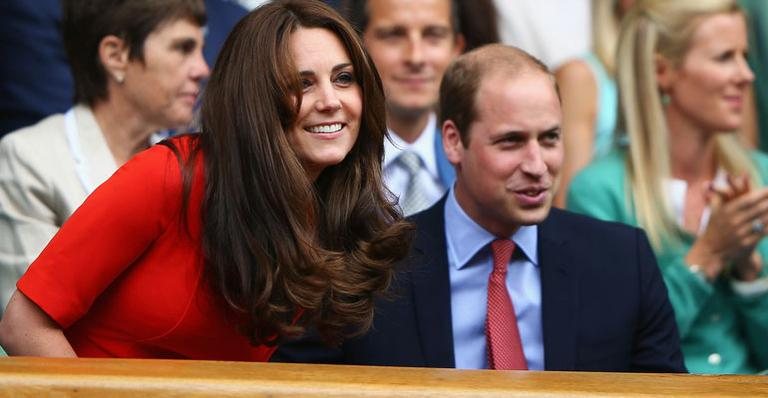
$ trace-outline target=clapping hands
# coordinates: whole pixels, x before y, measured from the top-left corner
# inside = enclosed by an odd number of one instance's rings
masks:
[[[747,281],[756,279],[762,268],[762,259],[754,250],[758,242],[768,234],[768,230],[765,226],[768,222],[768,188],[753,189],[748,176],[728,176],[724,185],[710,184],[707,196],[707,200],[711,210],[709,222],[705,230],[696,241],[686,257],[688,264],[697,264],[708,279],[713,280],[720,275],[728,264],[732,265],[732,275],[737,279]]]

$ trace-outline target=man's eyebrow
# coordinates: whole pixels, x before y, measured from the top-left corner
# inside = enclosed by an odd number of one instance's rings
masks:
[[[492,134],[489,138],[491,142],[496,142],[507,139],[512,138],[519,138],[522,136],[527,136],[528,134],[527,132],[520,130],[510,130]]]
[[[385,25],[383,26],[377,26],[372,28],[373,33],[376,34],[401,33],[406,31],[406,28],[400,25]]]

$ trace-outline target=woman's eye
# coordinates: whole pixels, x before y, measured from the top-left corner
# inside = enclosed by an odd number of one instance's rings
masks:
[[[724,62],[729,60],[734,57],[734,52],[730,51],[728,51],[718,55],[716,59],[719,61]]]
[[[306,90],[308,88],[312,86],[312,81],[308,79],[301,79],[301,82],[302,88]]]
[[[178,42],[174,43],[174,48],[183,54],[187,55],[193,52],[197,46],[197,44],[194,40],[188,39],[190,40],[185,40]]]
[[[346,86],[351,84],[355,81],[354,77],[351,73],[347,72],[343,72],[338,75],[336,79],[337,83],[341,84]]]

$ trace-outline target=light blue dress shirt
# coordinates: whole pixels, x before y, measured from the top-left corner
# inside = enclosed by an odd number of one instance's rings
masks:
[[[450,189],[445,206],[445,221],[451,291],[451,306],[454,352],[456,369],[488,369],[485,329],[488,279],[493,267],[490,243],[497,238],[472,220],[463,210],[456,201],[454,189]],[[506,281],[508,291],[514,305],[525,356],[530,370],[544,370],[544,353],[541,314],[541,287],[537,248],[537,225],[521,227],[511,238],[517,247],[509,265]]]

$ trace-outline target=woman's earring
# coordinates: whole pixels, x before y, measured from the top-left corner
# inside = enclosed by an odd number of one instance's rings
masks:
[[[660,99],[662,106],[666,106],[670,104],[671,100],[671,98],[669,94],[665,92],[661,92],[660,95]]]
[[[118,84],[122,84],[124,81],[124,76],[122,73],[116,72],[113,75],[114,78]]]

